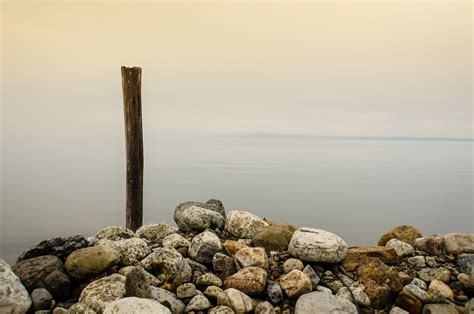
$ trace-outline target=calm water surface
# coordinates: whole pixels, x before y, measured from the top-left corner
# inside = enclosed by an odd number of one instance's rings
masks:
[[[295,225],[321,228],[340,234],[350,245],[375,244],[381,234],[396,225],[409,224],[418,227],[424,234],[474,231],[472,141],[437,141],[285,138],[225,137],[165,137],[145,139],[144,223],[165,221],[174,224],[172,217],[175,205],[188,200],[205,201],[211,198],[221,199],[227,211],[233,209],[247,210],[259,215]],[[82,140],[23,140],[14,144],[6,143],[3,152],[3,175],[0,257],[12,262],[24,250],[49,237],[81,234],[89,236],[106,225],[124,225],[125,156],[123,140]]]

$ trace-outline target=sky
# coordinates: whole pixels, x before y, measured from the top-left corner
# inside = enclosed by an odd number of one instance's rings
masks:
[[[473,138],[472,81],[472,2],[229,2],[61,3],[37,2],[1,2],[1,61],[2,133],[4,141],[40,138],[123,138],[123,112],[120,71],[121,65],[142,67],[143,127],[146,136],[165,134],[225,134],[258,133],[357,136],[399,136]]]

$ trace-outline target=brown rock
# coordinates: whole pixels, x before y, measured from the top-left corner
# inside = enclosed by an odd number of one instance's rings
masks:
[[[397,239],[406,243],[413,245],[416,239],[422,237],[422,234],[415,228],[411,226],[407,225],[403,225],[396,227],[386,233],[379,239],[378,244],[380,246],[384,246],[389,240],[393,239]]]
[[[267,275],[267,272],[261,268],[257,267],[248,267],[239,271],[233,275],[228,277],[224,280],[224,285],[225,289],[232,288],[239,290],[247,294],[255,294],[259,293],[263,291],[265,287]]]
[[[280,229],[272,226],[268,226],[261,230],[255,237],[252,242],[252,245],[259,247],[263,247],[267,252],[274,251],[284,251],[288,249],[289,242],[282,233]]]
[[[395,305],[403,309],[404,309],[410,313],[415,314],[422,313],[422,309],[423,305],[421,301],[413,295],[407,291],[406,290],[402,290],[395,301]]]
[[[414,243],[414,248],[425,252],[432,256],[437,256],[442,257],[446,255],[445,244],[444,237],[440,235],[433,235],[429,237],[424,237],[416,239]]]
[[[282,276],[279,281],[281,287],[289,297],[297,297],[305,293],[308,293],[312,291],[312,285],[310,280],[308,276],[300,270],[294,269],[287,274]]]
[[[446,299],[448,299],[452,301],[454,300],[454,294],[450,287],[446,284],[440,280],[436,279],[432,281],[431,282],[427,291],[430,296],[430,298],[433,302],[438,303],[442,303],[446,301]]]
[[[396,251],[392,248],[383,246],[365,246],[363,247],[354,247],[349,249],[347,254],[353,253],[357,253],[362,254],[368,256],[379,258],[383,262],[389,264],[393,264],[397,262],[398,258]]]
[[[238,261],[243,268],[253,266],[262,268],[268,270],[269,264],[268,266],[268,261],[266,253],[264,248],[259,247],[255,248],[251,247],[246,247],[239,250],[235,255],[236,260]]]
[[[232,240],[227,240],[223,243],[223,247],[231,254],[234,254],[241,249],[249,246],[244,243],[239,242]]]

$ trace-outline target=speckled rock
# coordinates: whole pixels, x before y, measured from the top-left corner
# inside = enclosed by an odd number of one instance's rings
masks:
[[[444,282],[448,282],[450,277],[450,271],[445,268],[425,268],[418,271],[418,277],[426,282],[430,282],[433,280],[438,279]]]
[[[238,271],[237,270],[234,259],[222,253],[216,253],[213,258],[212,262],[214,273],[222,279],[223,279],[236,273]]]
[[[345,258],[347,250],[347,244],[338,236],[330,232],[319,229],[316,229],[303,227],[295,231],[289,245],[289,251],[291,255],[307,262],[314,262],[337,263],[341,261]]]
[[[269,266],[267,257],[265,249],[257,247],[257,248],[250,247],[246,247],[241,249],[235,253],[235,258],[243,268],[248,267],[254,266],[255,267],[259,267],[267,270]]]
[[[185,308],[185,312],[196,311],[203,311],[208,309],[212,307],[212,305],[208,299],[203,295],[198,294],[191,299]]]
[[[31,294],[31,299],[34,311],[43,310],[50,310],[52,304],[53,298],[49,291],[44,288],[38,288],[33,290]]]
[[[448,299],[452,301],[454,300],[454,294],[450,287],[446,284],[440,280],[435,279],[430,283],[427,291],[430,297],[430,300],[434,303],[442,303],[446,301]]]
[[[83,303],[74,303],[69,309],[68,313],[71,314],[96,314],[97,312],[95,311],[87,305]]]
[[[318,275],[310,265],[308,265],[304,267],[303,272],[307,275],[310,280],[312,284],[313,289],[317,286],[320,281],[320,277]]]
[[[32,291],[36,288],[46,288],[52,295],[55,299],[59,299],[68,296],[71,285],[71,282],[68,275],[65,272],[63,264],[58,257],[50,255],[41,256],[28,259],[14,265],[12,269],[19,278],[24,286],[30,291]]]
[[[161,303],[166,303],[170,305],[171,312],[174,313],[183,313],[185,308],[185,304],[173,293],[167,290],[160,288],[155,287],[151,287],[152,291],[152,298],[157,301]]]
[[[383,262],[387,264],[392,264],[397,262],[398,256],[396,252],[393,248],[384,246],[364,246],[360,247],[349,248],[349,249],[347,254],[356,253],[362,254],[368,256],[379,258]]]
[[[225,220],[225,210],[223,206],[221,201],[217,200],[210,200],[206,203],[194,202],[186,202],[181,204],[176,207],[174,214],[174,220],[178,226],[180,230],[184,232],[188,232],[193,230],[192,226],[186,225],[189,220],[193,226],[195,224],[190,217],[185,218],[185,216],[195,216],[189,212],[192,212],[186,209],[188,209],[194,206],[194,207],[206,209],[214,212],[218,214]],[[222,220],[216,216],[208,213],[201,211],[206,217],[211,216],[212,224],[210,221],[208,228],[217,227],[216,225],[222,223]],[[202,224],[207,224],[203,216],[203,219],[199,218],[199,221],[202,221]],[[207,228],[202,229],[198,229],[199,232]],[[183,213],[186,211],[186,214]]]
[[[230,288],[234,288],[239,290],[245,293],[250,295],[259,293],[263,291],[265,287],[267,275],[267,272],[261,268],[257,267],[248,267],[239,271],[233,275],[228,277],[224,280],[224,286],[226,289]]]
[[[52,238],[41,242],[33,248],[23,252],[17,260],[17,263],[22,261],[28,259],[39,256],[49,255],[53,255],[58,257],[64,262],[69,254],[70,254],[74,251],[88,246],[88,242],[82,235],[77,235],[72,237],[62,237]]]
[[[229,212],[225,224],[225,230],[231,234],[239,238],[249,239],[253,239],[263,228],[269,225],[269,224],[259,217],[255,215],[245,211],[238,211],[234,210]]]
[[[278,304],[282,301],[284,297],[283,295],[283,291],[280,285],[276,282],[270,282],[268,285],[267,290],[267,294],[270,301],[274,304]]]
[[[136,266],[127,274],[125,284],[125,295],[128,297],[151,298],[151,290],[149,281],[145,270],[140,266]]]
[[[213,308],[208,311],[208,314],[233,314],[235,313],[230,307],[222,305],[220,305]]]
[[[427,288],[427,284],[422,280],[418,278],[413,278],[413,280],[409,283],[419,287],[420,288],[424,290],[428,289]]]
[[[168,247],[166,248],[157,248],[149,255],[141,261],[142,266],[148,271],[152,272],[156,272],[163,273],[170,278],[173,279],[175,284],[178,285],[190,281],[192,274],[192,269],[180,253],[179,253],[173,248]]]
[[[148,271],[144,270],[143,271],[149,284],[153,286],[158,286],[162,284],[163,282],[156,277],[149,273]],[[121,268],[118,273],[126,277],[136,266],[127,266],[122,268]]]
[[[142,239],[138,238],[129,238],[131,239],[126,239],[115,241],[105,239],[99,241],[98,245],[104,245],[110,247],[114,249],[119,253],[120,259],[119,264],[123,266],[137,265],[142,259],[151,253],[151,251],[148,246],[146,242]]]
[[[198,277],[196,281],[196,286],[200,288],[202,290],[209,286],[216,286],[220,287],[222,286],[222,282],[220,278],[215,275],[211,273],[207,273]]]
[[[73,252],[66,260],[65,267],[68,274],[75,280],[81,280],[103,271],[117,264],[120,260],[120,256],[119,252],[110,246],[100,245],[96,245],[96,246],[84,248]]]
[[[446,251],[449,253],[453,254],[470,253],[474,253],[474,233],[449,233],[444,236]]]
[[[188,228],[194,231],[203,231],[207,229],[223,229],[225,222],[225,218],[220,214],[212,210],[201,207],[195,206],[191,206],[184,209],[181,214],[181,223],[185,225]]]
[[[79,298],[79,302],[87,305],[93,310],[99,313],[102,313],[107,305],[112,302],[122,298],[125,296],[125,277],[119,274],[112,274],[112,275],[101,278],[92,282],[83,289],[81,293]]]
[[[189,254],[190,258],[199,262],[206,263],[212,263],[213,255],[221,250],[221,244],[219,238],[213,233],[209,231],[204,231],[193,238],[189,250]]]
[[[267,301],[263,302],[261,302],[256,305],[254,312],[256,314],[275,314],[275,312],[271,303]]]
[[[137,229],[136,234],[137,237],[146,239],[152,241],[159,239],[163,239],[168,236],[177,232],[177,229],[163,222],[162,222],[158,224],[151,223],[153,224],[148,224],[144,225]]]
[[[393,239],[397,239],[406,243],[413,245],[416,239],[422,237],[422,234],[415,228],[411,226],[407,225],[402,225],[394,228],[389,231],[383,235],[381,237],[378,242],[378,246],[384,246],[389,240]]]
[[[24,313],[30,308],[32,303],[28,292],[19,279],[16,274],[12,271],[10,266],[4,260],[0,259],[0,313],[10,313],[17,314]]]
[[[295,269],[286,274],[280,277],[279,281],[280,285],[285,293],[290,297],[297,297],[305,293],[308,293],[312,291],[312,285],[310,280],[306,274],[299,270]]]
[[[370,307],[370,300],[366,293],[365,294],[364,290],[359,287],[353,288],[351,288],[351,293],[347,287],[343,287],[337,292],[336,296],[342,297],[352,302],[354,301],[352,296],[354,296],[355,300],[355,302],[359,305],[368,307],[369,305]]]
[[[114,301],[110,303],[105,307],[104,314],[140,314],[144,313],[165,314],[171,314],[171,311],[165,306],[154,300],[140,298],[134,297],[128,297],[118,300]]]
[[[418,238],[415,240],[413,245],[415,249],[423,251],[433,256],[439,256],[441,257],[446,255],[446,250],[443,236],[438,234],[436,234],[431,236]]]
[[[251,312],[253,309],[252,299],[244,293],[236,289],[232,288],[228,288],[219,295],[217,299],[217,304],[227,306],[237,313],[244,313]]]
[[[409,244],[404,242],[397,239],[391,239],[386,243],[386,247],[388,247],[392,248],[396,251],[397,255],[401,257],[409,255],[413,255],[415,253],[415,249]]]
[[[186,283],[181,285],[177,288],[176,294],[179,299],[194,297],[197,293],[196,286],[192,283]]]
[[[209,300],[213,301],[213,302],[217,300],[218,295],[223,291],[220,287],[214,286],[210,286],[205,289],[204,294]]]
[[[418,268],[422,268],[426,266],[426,262],[424,256],[412,256],[414,257],[409,257],[407,260],[408,263],[413,266]]]
[[[106,239],[110,240],[115,241],[132,238],[135,237],[135,233],[131,230],[124,227],[118,226],[109,226],[100,230],[95,234],[95,238],[98,240]]]
[[[461,254],[459,255],[458,256],[456,262],[459,267],[460,271],[465,273],[468,274],[470,273],[472,268],[474,268],[474,254]]]
[[[285,274],[290,272],[295,269],[303,271],[302,270],[304,269],[304,265],[302,261],[299,259],[294,258],[290,258],[284,262],[282,268],[282,269]]]
[[[179,234],[175,233],[167,236],[163,239],[163,246],[166,247],[172,247],[176,249],[182,247],[189,247],[191,243],[191,242]]]
[[[322,292],[315,291],[302,295],[297,301],[295,307],[295,314],[303,314],[326,313],[335,313],[358,314],[357,309],[355,305],[351,302],[344,298]]]

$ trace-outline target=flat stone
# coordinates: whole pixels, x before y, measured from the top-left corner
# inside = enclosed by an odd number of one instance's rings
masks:
[[[345,259],[347,249],[347,244],[338,236],[330,232],[319,229],[307,228],[303,227],[295,231],[289,245],[289,251],[291,255],[300,259],[306,262],[314,262],[337,263]]]
[[[171,311],[165,306],[154,300],[147,299],[134,297],[127,297],[111,302],[105,307],[104,314],[140,314],[144,313],[165,314],[171,314]]]
[[[14,273],[8,263],[1,259],[0,260],[0,313],[26,313],[31,306],[32,302],[28,293],[28,292],[21,282],[17,275]]]
[[[234,210],[230,211],[226,219],[225,226],[225,230],[231,234],[239,238],[252,239],[265,227],[269,225],[269,224],[259,217],[255,215],[245,211],[238,211]]]
[[[280,277],[279,281],[280,285],[285,293],[291,298],[293,297],[297,297],[305,293],[308,293],[312,291],[312,285],[310,280],[306,274],[299,270],[295,269],[290,272]]]
[[[232,288],[228,288],[219,295],[217,299],[217,304],[227,306],[237,313],[244,313],[251,312],[253,309],[252,299],[244,293],[236,289]]]
[[[106,239],[110,240],[115,241],[132,238],[135,237],[135,233],[131,230],[124,227],[118,226],[109,226],[100,230],[95,234],[95,238],[98,240]]]
[[[470,253],[474,253],[474,233],[449,233],[444,236],[446,251],[449,253],[453,254]]]
[[[428,237],[417,238],[414,243],[414,248],[418,250],[423,251],[432,256],[444,257],[446,254],[445,244],[444,237],[440,235],[436,234]]]
[[[357,309],[355,305],[351,302],[344,298],[340,297],[330,294],[318,291],[314,291],[300,296],[296,303],[295,308],[295,314],[303,314],[326,313],[335,313],[358,314]]]
[[[364,290],[359,287],[355,288],[351,288],[351,292],[347,287],[343,287],[337,292],[336,296],[342,297],[352,302],[354,301],[352,295],[355,299],[355,303],[362,306],[366,306],[366,307],[370,306],[370,300],[366,293],[365,294]]]
[[[268,270],[269,264],[268,266],[268,261],[265,249],[257,247],[257,248],[250,247],[246,247],[241,249],[235,253],[235,257],[237,261],[238,261],[242,268],[254,266],[252,267],[259,267]]]
[[[212,305],[208,299],[203,295],[198,294],[191,299],[187,305],[185,309],[185,312],[196,311],[203,311],[208,309],[212,307]]]
[[[266,284],[267,272],[261,268],[257,267],[248,267],[239,271],[235,274],[229,277],[224,280],[224,286],[226,289],[230,288],[234,288],[239,290],[245,293],[250,295],[259,293],[263,291]]]
[[[423,314],[457,314],[459,313],[456,308],[456,307],[450,304],[426,304],[423,308]],[[471,313],[465,312],[469,314]]]
[[[52,255],[56,256],[64,262],[68,256],[74,251],[88,246],[88,242],[82,235],[77,235],[72,237],[61,237],[53,238],[43,241],[38,244],[33,248],[23,252],[17,260],[17,263],[22,261],[28,259],[35,257],[48,255]]]
[[[174,293],[164,289],[156,287],[151,287],[152,291],[152,299],[156,300],[162,304],[169,304],[170,309],[172,313],[183,313],[185,308],[185,305]]]
[[[413,245],[416,239],[422,237],[422,234],[415,228],[411,226],[407,225],[402,225],[394,228],[389,231],[383,235],[381,237],[378,242],[378,246],[384,246],[389,240],[393,239],[397,239],[406,243]]]
[[[408,255],[412,255],[415,253],[415,249],[409,244],[404,242],[397,239],[391,239],[386,243],[386,247],[389,247],[394,249],[399,257],[403,257]]]
[[[153,223],[144,225],[137,229],[136,234],[137,237],[146,239],[150,241],[158,240],[163,239],[168,236],[177,232],[177,229],[163,222],[162,222],[158,224]]]
[[[355,247],[349,248],[347,254],[356,253],[362,254],[368,256],[379,258],[383,262],[389,264],[395,264],[398,260],[398,256],[394,248],[390,247],[382,246],[365,246],[361,247]]]
[[[175,249],[168,247],[165,248],[157,248],[149,255],[141,261],[142,266],[148,271],[152,272],[157,272],[162,273],[169,278],[173,279],[173,283],[177,286],[183,283],[191,281],[192,269],[180,253],[178,253]]]
[[[96,245],[96,246],[80,249],[75,251],[69,255],[66,261],[65,268],[68,274],[75,280],[81,280],[96,274],[98,274],[115,265],[120,261],[120,255],[118,251],[109,246],[101,245]]]
[[[165,237],[163,240],[163,246],[166,247],[172,247],[176,249],[183,247],[189,247],[191,243],[191,242],[179,234],[175,233]]]
[[[131,239],[126,239],[115,241],[104,239],[99,241],[97,245],[104,245],[110,247],[114,249],[119,253],[120,259],[119,264],[123,266],[127,266],[136,265],[144,258],[150,254],[151,252],[147,244],[143,239],[137,238],[129,238]]]
[[[119,274],[112,274],[112,275],[101,278],[92,282],[85,287],[82,291],[79,298],[79,302],[85,304],[95,311],[95,312],[102,313],[108,304],[125,297],[125,277]]]
[[[140,266],[136,266],[127,274],[125,284],[125,291],[126,291],[125,295],[128,297],[151,298],[151,290],[146,271]]]
[[[209,231],[204,231],[193,238],[189,250],[189,254],[190,258],[199,262],[206,263],[211,263],[214,255],[221,250],[221,244],[219,238],[213,233]]]
[[[33,309],[36,311],[41,310],[50,310],[53,299],[52,295],[49,292],[49,291],[44,288],[38,288],[33,290],[31,294],[31,300],[33,305]]]

